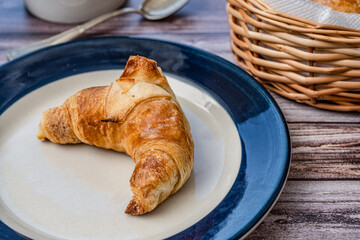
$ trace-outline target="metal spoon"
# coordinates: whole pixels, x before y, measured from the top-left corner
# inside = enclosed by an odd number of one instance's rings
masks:
[[[124,8],[102,15],[91,20],[83,24],[77,26],[61,33],[44,40],[37,42],[31,44],[20,48],[9,50],[6,54],[7,59],[11,60],[22,55],[26,54],[39,49],[65,42],[72,40],[79,36],[86,31],[100,23],[117,16],[128,13],[137,13],[142,15],[145,19],[150,20],[159,20],[167,17],[173,14],[179,10],[189,2],[189,0],[144,0],[138,9],[134,8]]]

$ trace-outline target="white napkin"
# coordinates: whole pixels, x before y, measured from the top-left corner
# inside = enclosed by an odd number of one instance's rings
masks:
[[[352,13],[345,13],[333,11],[328,7],[314,2],[309,0],[262,0],[275,10],[311,20],[324,24],[329,24],[349,28],[360,30],[360,14]]]

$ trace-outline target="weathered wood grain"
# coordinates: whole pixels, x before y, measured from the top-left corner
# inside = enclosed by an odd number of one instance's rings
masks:
[[[259,227],[252,232],[247,239],[329,239],[360,239],[360,181],[288,181],[284,190],[279,200],[271,212]]]
[[[288,124],[292,141],[292,157],[291,170],[289,176],[290,179],[356,179],[360,180],[360,122],[356,123],[292,123]]]

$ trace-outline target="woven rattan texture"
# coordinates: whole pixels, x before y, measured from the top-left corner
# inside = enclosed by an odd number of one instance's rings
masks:
[[[330,110],[343,111],[360,111],[360,31],[356,30],[321,24],[305,19],[280,12],[274,10],[261,0],[228,0],[227,9],[229,17],[228,21],[231,31],[231,48],[238,63],[244,68],[268,89],[284,97],[316,107]]]

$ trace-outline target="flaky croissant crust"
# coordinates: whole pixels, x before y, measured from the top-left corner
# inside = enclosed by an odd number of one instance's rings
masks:
[[[93,87],[82,90],[68,98],[63,105],[48,110],[43,113],[39,126],[38,139],[47,139],[55,143],[66,144],[84,143],[129,154],[136,163],[134,171],[130,180],[130,184],[133,196],[125,211],[127,214],[138,215],[151,211],[159,204],[172,194],[179,190],[189,177],[193,166],[194,152],[194,146],[189,124],[167,81],[160,68],[158,68],[155,61],[139,56],[131,56],[121,77],[109,86]]]

